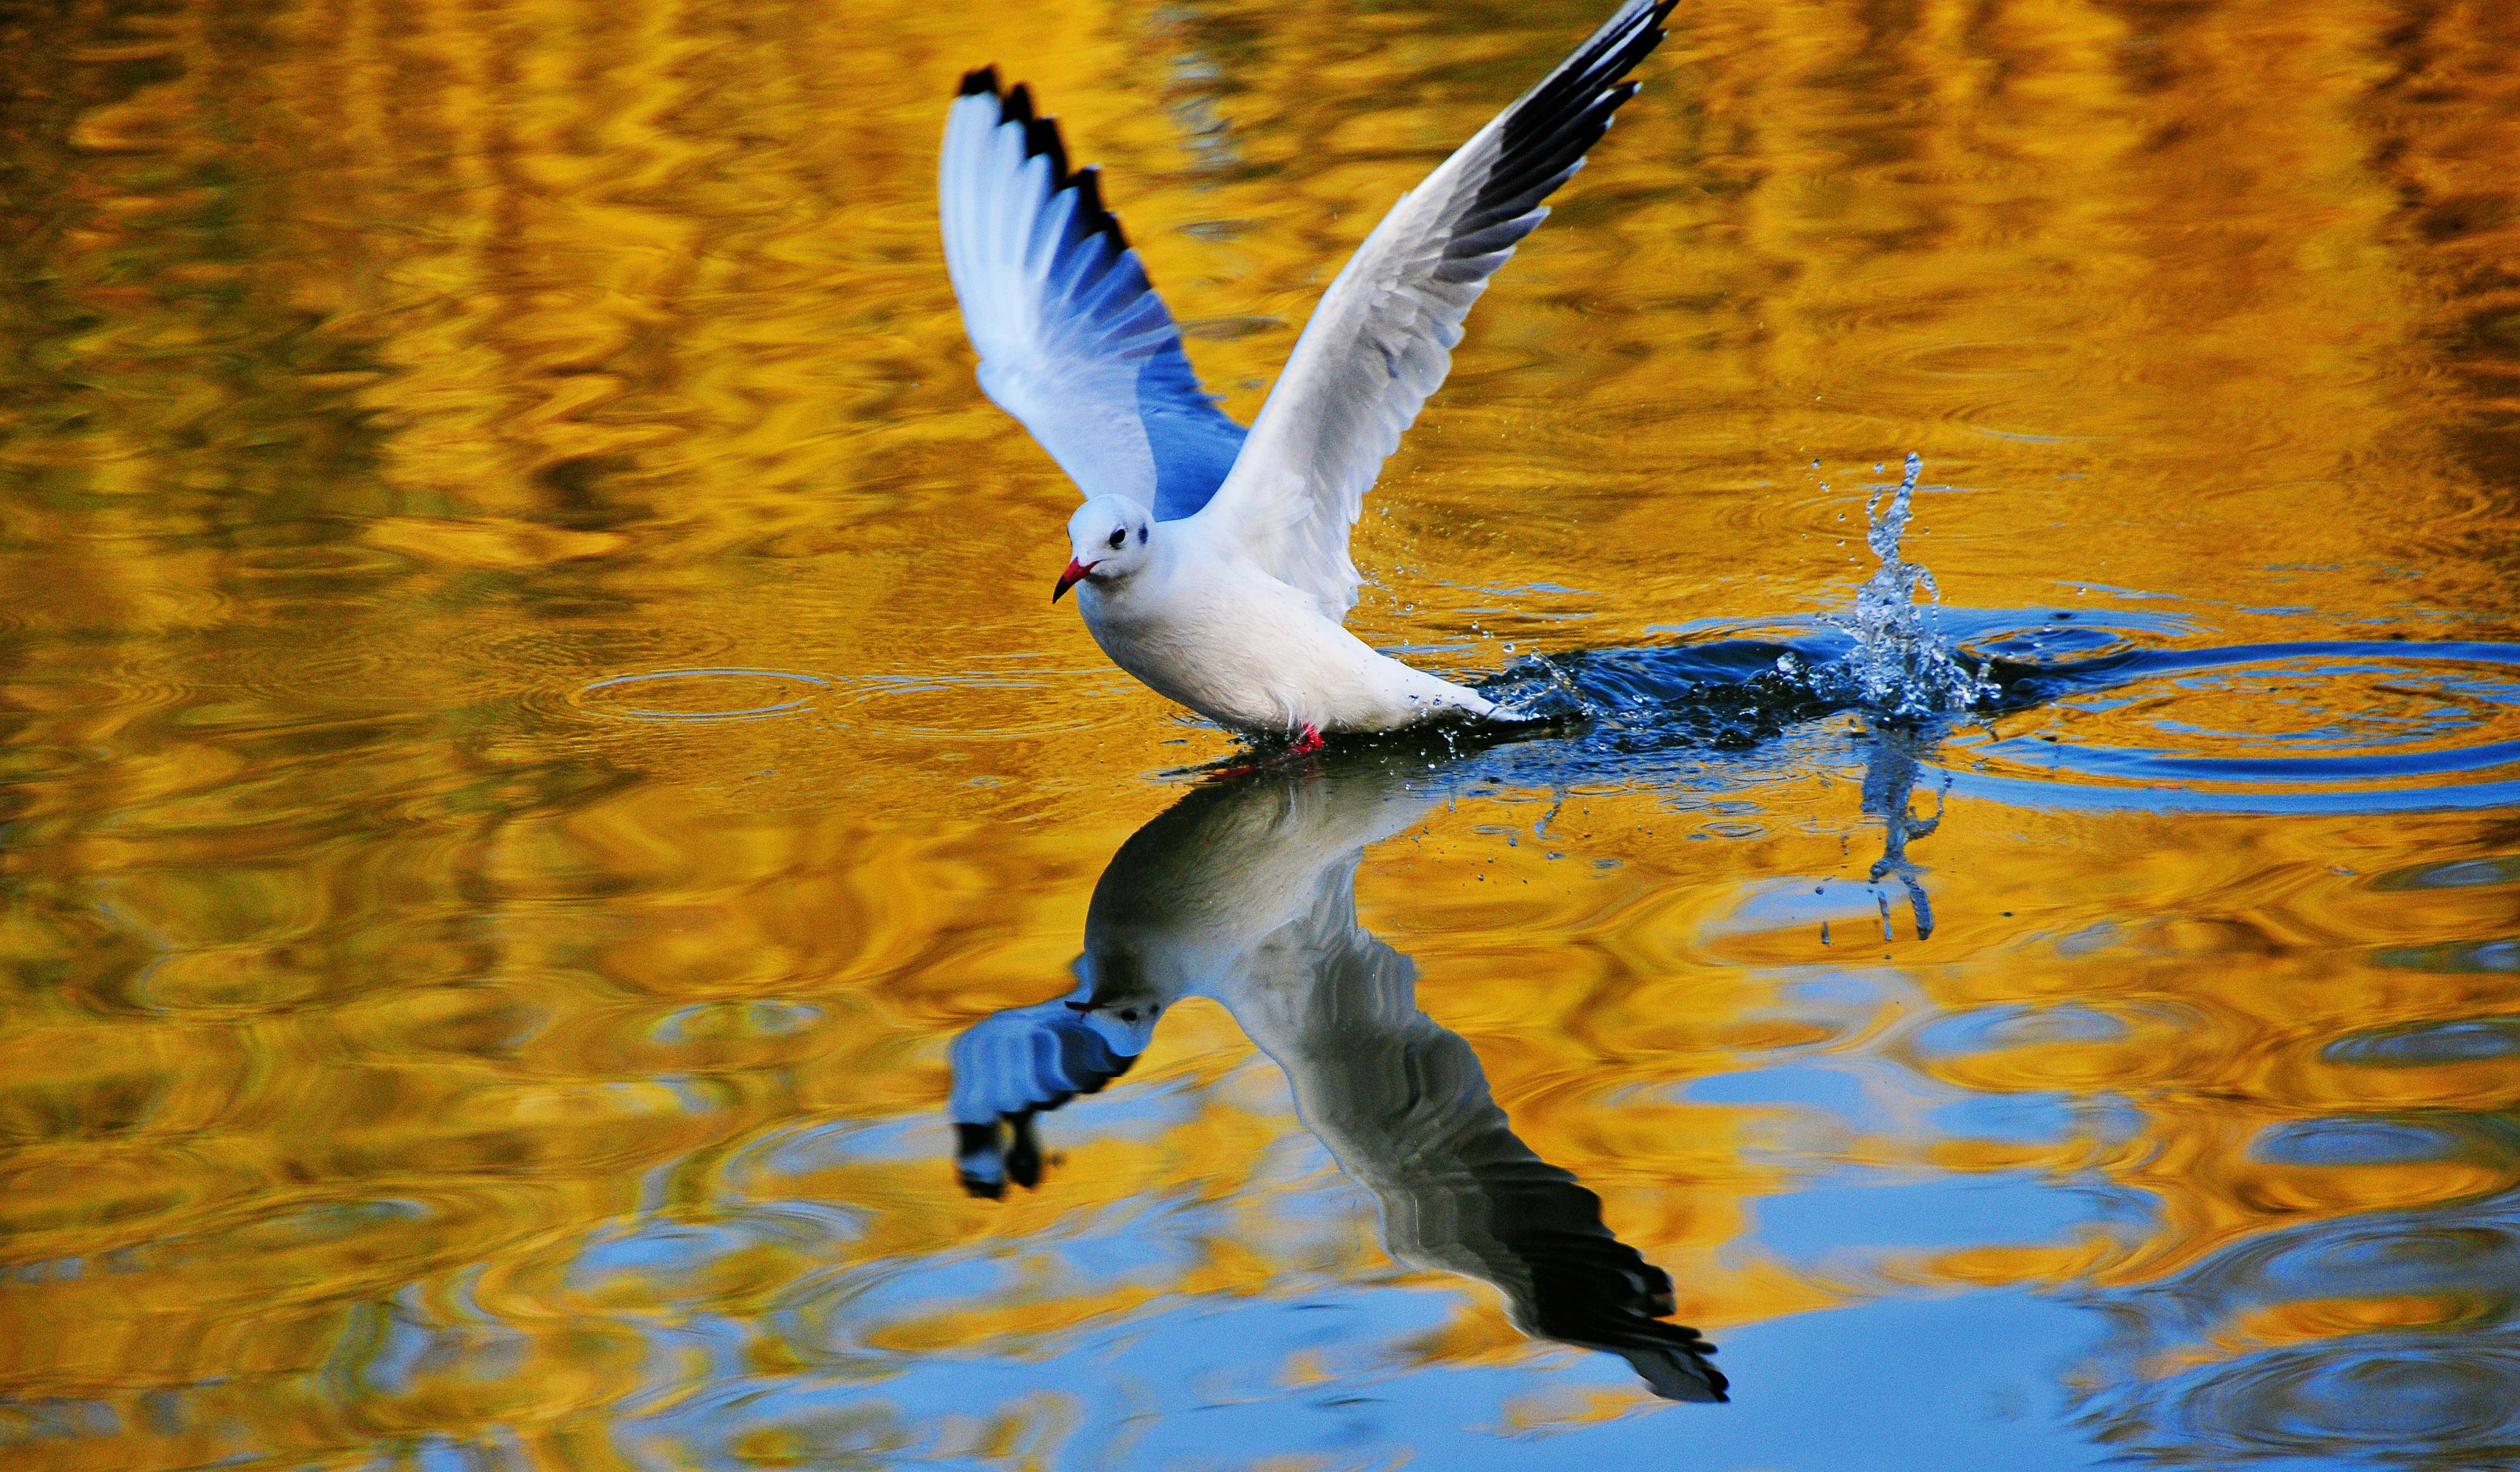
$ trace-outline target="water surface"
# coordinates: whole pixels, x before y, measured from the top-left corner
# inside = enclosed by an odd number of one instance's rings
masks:
[[[2484,0],[1712,0],[1685,5],[1619,125],[1498,285],[1358,529],[1365,637],[1456,676],[1574,688],[1593,719],[1537,742],[1357,755],[1206,787],[1174,775],[1231,748],[1112,670],[1049,592],[1072,490],[975,386],[935,241],[931,170],[954,79],[986,61],[1035,83],[1137,238],[1209,384],[1247,419],[1322,286],[1387,202],[1598,20],[1594,4],[610,5],[534,0],[24,0],[0,20],[0,1461],[35,1469],[883,1466],[2494,1467],[2520,1451],[2520,10]],[[1974,717],[1884,722],[1774,667],[1836,656],[1874,562],[1864,507],[1921,453],[1905,552],[1941,589],[1940,636],[1993,662],[2002,694]],[[1003,1124],[955,1049],[1011,1015],[1075,1044],[1072,1097]]]

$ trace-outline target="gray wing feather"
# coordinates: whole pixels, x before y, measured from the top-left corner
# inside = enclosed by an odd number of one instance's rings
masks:
[[[1637,84],[1621,80],[1659,42],[1672,0],[1631,0],[1543,81],[1483,128],[1392,208],[1325,293],[1227,478],[1201,515],[1250,552],[1271,574],[1312,595],[1328,616],[1341,619],[1356,602],[1359,579],[1348,551],[1349,531],[1381,466],[1447,373],[1468,310],[1519,243],[1548,216],[1541,202],[1575,173]]]

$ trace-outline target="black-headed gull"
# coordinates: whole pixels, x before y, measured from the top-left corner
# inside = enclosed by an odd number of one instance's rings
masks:
[[[1388,1254],[1409,1267],[1450,1271],[1496,1285],[1522,1332],[1622,1355],[1660,1396],[1688,1401],[1723,1400],[1727,1383],[1698,1331],[1663,1319],[1676,1310],[1671,1277],[1610,1232],[1595,1193],[1530,1149],[1512,1131],[1468,1042],[1430,1018],[1415,1002],[1416,962],[1361,927],[1354,887],[1364,849],[1414,827],[1446,794],[1375,762],[1358,761],[1295,776],[1270,771],[1196,790],[1140,829],[1111,861],[1091,897],[1075,990],[1064,999],[998,1013],[973,1025],[954,1043],[951,1110],[965,1187],[987,1197],[1041,1179],[1035,1116],[1117,1079],[1147,1048],[1159,1020],[1185,995],[1213,998],[1288,1078],[1297,1114],[1344,1173],[1373,1194]]]
[[[1381,466],[1448,370],[1467,311],[1521,240],[1549,214],[1541,202],[1572,175],[1638,85],[1622,79],[1659,41],[1672,0],[1629,0],[1590,39],[1397,202],[1328,289],[1248,434],[1201,392],[1173,321],[1101,196],[1096,169],[1071,172],[1055,119],[1038,116],[1024,85],[1002,92],[994,67],[967,74],[949,116],[941,165],[940,213],[947,263],[988,396],[1025,425],[1089,498],[1068,522],[1071,556],[1053,600],[1074,585],[1087,627],[1111,660],[1157,691],[1237,732],[1317,745],[1323,733],[1393,730],[1432,717],[1521,719],[1474,691],[1377,653],[1342,626],[1359,589],[1348,536]]]

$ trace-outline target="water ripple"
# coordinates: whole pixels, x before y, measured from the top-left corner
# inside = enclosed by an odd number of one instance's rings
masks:
[[[2390,1334],[2270,1350],[2181,1377],[2162,1389],[2149,1432],[2179,1446],[2183,1456],[2208,1456],[2221,1464],[2273,1457],[2369,1457],[2402,1466],[2449,1456],[2461,1466],[2485,1466],[2520,1450],[2520,1336],[2491,1340],[2472,1334]]]
[[[752,720],[808,711],[833,682],[822,676],[783,671],[741,668],[705,668],[622,675],[593,682],[578,692],[576,704],[594,713],[616,719],[639,721],[697,722]]]

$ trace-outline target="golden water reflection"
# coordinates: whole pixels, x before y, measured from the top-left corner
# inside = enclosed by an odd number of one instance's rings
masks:
[[[2490,676],[2161,682],[2131,703],[2060,702],[1954,736],[1937,775],[1891,802],[1876,745],[1843,718],[1620,779],[1470,782],[1356,870],[1356,923],[1419,966],[1416,1007],[1469,1048],[1515,1138],[1598,1195],[1606,1230],[1667,1273],[1742,1392],[1731,1407],[1662,1406],[1616,1361],[1525,1339],[1498,1293],[1405,1263],[1231,1014],[1185,1002],[1121,1084],[1065,1112],[1044,1188],[972,1201],[947,1166],[951,1039],[1060,985],[1105,861],[1181,794],[1150,776],[1225,749],[1105,665],[1072,618],[1040,606],[1072,491],[976,390],[934,239],[932,163],[953,79],[988,60],[1031,80],[1109,184],[1211,386],[1247,419],[1327,275],[1391,199],[1594,22],[1596,6],[663,4],[42,0],[0,9],[0,1442],[12,1466],[1161,1464],[1232,1446],[1331,1465],[1536,1454],[1852,1467],[1912,1445],[1965,1466],[2391,1453],[2472,1464],[2515,1439],[2520,831],[2511,802],[2185,805],[1971,783],[1977,762],[2035,776],[2039,745],[2294,755],[2408,736],[2480,747],[2519,736]],[[1685,7],[1619,126],[1494,290],[1359,532],[1364,635],[1455,673],[1843,606],[1865,571],[1860,485],[1912,447],[1931,468],[1911,548],[1955,603],[2159,644],[2512,638],[2520,597],[2520,10],[2491,1],[1710,0]],[[603,680],[715,668],[767,672],[802,705],[741,722],[640,717],[773,703],[761,684],[630,707]],[[1893,829],[1890,923],[1867,880]]]

